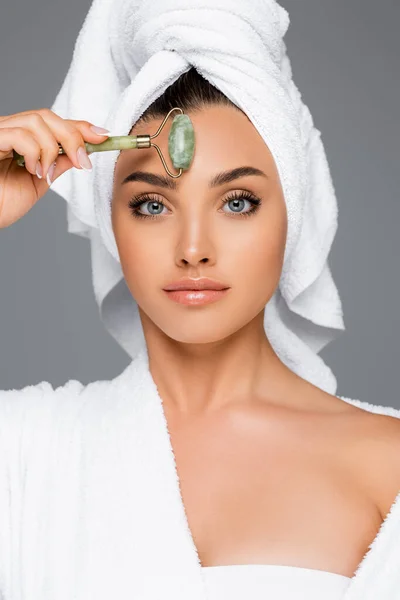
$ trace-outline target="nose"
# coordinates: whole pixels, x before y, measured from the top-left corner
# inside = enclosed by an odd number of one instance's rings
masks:
[[[179,239],[176,250],[176,259],[178,266],[187,265],[195,267],[201,263],[214,263],[216,258],[215,255],[215,248],[209,233],[210,228],[207,226],[206,219],[202,220],[197,218],[183,224],[179,235]]]

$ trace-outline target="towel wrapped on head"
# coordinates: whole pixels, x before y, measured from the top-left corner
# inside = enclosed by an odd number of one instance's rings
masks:
[[[115,135],[127,135],[146,109],[175,81],[192,66],[246,114],[266,143],[276,163],[287,207],[288,225],[283,268],[278,287],[265,308],[264,323],[266,335],[279,358],[297,374],[329,393],[336,394],[336,377],[318,354],[344,327],[341,301],[328,264],[328,256],[337,228],[337,203],[325,152],[320,136],[294,82],[284,39],[289,23],[288,12],[273,0],[145,0],[94,0],[78,35],[71,63],[64,81],[51,109],[64,119],[84,119],[107,128]],[[133,359],[145,343],[138,307],[124,280],[111,223],[111,205],[114,169],[119,151],[91,154],[93,169],[91,173],[70,169],[53,182],[52,189],[67,201],[68,231],[88,238],[91,242],[92,276],[95,295],[105,327]]]

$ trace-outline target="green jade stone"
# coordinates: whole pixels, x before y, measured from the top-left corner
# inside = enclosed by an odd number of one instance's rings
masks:
[[[190,167],[194,154],[195,141],[194,130],[191,120],[187,114],[178,114],[173,120],[168,139],[168,149],[170,157],[175,168],[186,170]]]

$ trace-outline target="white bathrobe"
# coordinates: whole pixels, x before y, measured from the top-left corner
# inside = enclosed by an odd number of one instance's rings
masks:
[[[201,565],[184,510],[174,456],[160,397],[148,367],[148,351],[142,352],[113,380],[98,381],[85,385],[73,379],[55,390],[48,382],[0,393],[0,599],[5,600],[206,600]],[[343,600],[398,600],[400,596],[400,493],[351,581]],[[345,401],[369,411],[400,417],[400,410],[341,397]]]

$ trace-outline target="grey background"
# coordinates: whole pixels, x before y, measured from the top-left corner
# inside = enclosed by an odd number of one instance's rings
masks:
[[[400,6],[396,0],[280,0],[292,18],[286,38],[295,81],[312,113],[316,127],[321,130],[339,203],[339,229],[330,256],[331,268],[343,302],[346,331],[320,353],[338,378],[337,394],[378,404],[400,407],[398,388],[400,320],[399,314],[400,242],[398,227],[400,220],[399,191],[399,76],[400,40],[398,33]],[[66,205],[62,198],[50,191],[21,221],[0,232],[0,389],[17,389],[46,380],[57,386],[72,378],[85,382],[113,377],[129,363],[130,359],[102,326],[92,289],[89,242],[66,232]],[[76,37],[91,3],[87,0],[26,0],[18,3],[2,2],[0,25],[0,114],[4,115],[51,105],[67,71]]]

